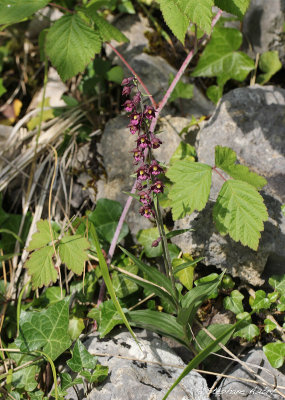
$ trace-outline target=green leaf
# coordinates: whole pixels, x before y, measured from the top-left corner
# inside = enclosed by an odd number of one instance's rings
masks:
[[[259,190],[260,189],[267,184],[266,179],[262,177],[255,173],[249,171],[249,168],[243,165],[235,164],[237,159],[236,154],[233,150],[227,147],[219,146],[215,146],[215,163],[216,167],[220,168],[229,174],[232,178],[247,182]]]
[[[82,318],[75,318],[75,317],[69,320],[68,332],[71,339],[73,340],[77,339],[85,328],[84,322]]]
[[[124,34],[119,31],[116,27],[112,25],[103,17],[98,14],[96,8],[97,8],[96,4],[90,6],[85,8],[84,11],[94,22],[96,26],[103,41],[104,42],[108,42],[112,40],[113,39],[117,41],[118,42],[128,42],[129,40]]]
[[[3,84],[3,80],[4,79],[0,78],[0,97],[5,93],[6,93],[7,90],[6,89]]]
[[[209,345],[212,343],[213,339],[211,339],[207,333],[201,329],[196,336],[196,340],[194,345],[196,349],[198,352],[204,349]],[[226,330],[227,330],[229,326],[234,326],[231,324],[213,324],[209,326],[208,325],[207,329],[213,336],[218,337]],[[232,331],[230,331],[227,336],[224,337],[221,343],[225,345],[230,339],[232,335]],[[222,348],[218,345],[211,351],[214,352],[218,352]]]
[[[206,93],[207,97],[215,104],[217,104],[219,100],[222,96],[223,92],[223,86],[212,85],[208,87]]]
[[[240,325],[238,330],[234,333],[233,337],[241,337],[249,341],[253,340],[252,339],[260,334],[259,328],[254,324],[251,323],[251,319],[250,314],[246,312],[242,312],[236,316],[237,320],[241,320],[242,321]]]
[[[20,21],[36,12],[38,10],[44,7],[48,4],[49,0],[11,0],[13,1],[7,0],[1,0],[0,7],[0,24],[9,24],[14,23]]]
[[[32,238],[27,249],[28,251],[32,251],[36,249],[40,248],[52,242],[52,238],[54,241],[58,238],[59,234],[52,228],[52,230],[53,238],[51,236],[49,224],[48,220],[39,220],[37,223],[37,232],[32,235]]]
[[[225,84],[229,79],[234,79],[238,81],[242,81],[247,77],[248,73],[254,69],[254,61],[245,54],[245,53],[237,51],[240,47],[242,43],[242,34],[237,29],[231,28],[215,28],[211,38],[201,56],[192,76],[197,77],[199,76],[210,77],[218,76],[218,85],[221,86]]]
[[[275,275],[270,278],[269,279],[269,283],[274,289],[276,291],[280,293],[285,295],[285,274],[283,275]]]
[[[161,241],[157,247],[152,247],[152,244],[154,240],[158,239],[159,235],[158,229],[155,227],[156,228],[152,228],[141,230],[138,232],[137,237],[138,242],[144,247],[144,250],[146,257],[151,258],[158,257],[162,255],[162,246]]]
[[[176,273],[183,270],[184,269],[189,267],[190,266],[196,265],[197,263],[204,259],[204,257],[199,257],[201,258],[198,258],[192,261],[191,260],[176,266],[175,267],[175,273]],[[183,255],[187,257],[187,252],[186,254]],[[196,280],[195,282],[197,282]],[[183,261],[183,258],[182,259]]]
[[[279,292],[271,292],[270,294],[269,292],[267,296],[271,303],[273,303],[277,301],[280,295]]]
[[[271,319],[266,318],[264,321],[264,329],[266,333],[270,333],[272,331],[276,328],[276,324],[272,321],[271,320]]]
[[[239,17],[239,19],[242,19],[246,12],[249,6],[251,0],[214,0],[216,6],[227,12],[231,14],[233,14]]]
[[[269,51],[264,53],[260,56],[259,63],[259,67],[264,73],[259,75],[257,78],[257,83],[261,84],[262,85],[268,82],[274,74],[278,72],[282,67],[282,64],[279,59],[278,51]]]
[[[170,189],[168,196],[172,203],[172,212],[174,220],[185,217],[187,214],[191,214],[195,210],[201,211],[205,206],[208,200],[211,184],[212,169],[209,165],[184,160],[178,161],[168,169],[166,176],[174,183]]]
[[[188,28],[190,22],[194,23],[205,32],[210,35],[211,31],[212,9],[213,4],[213,0],[161,0],[159,1],[162,14],[166,23],[172,31],[175,36],[184,44],[185,35]]]
[[[124,76],[124,72],[121,66],[115,66],[114,67],[107,71],[106,72],[105,76],[108,81],[114,82],[118,84],[121,84],[122,81]]]
[[[55,283],[58,277],[58,273],[54,266],[52,258],[54,253],[54,247],[48,246],[37,250],[33,252],[28,260],[25,264],[25,268],[27,268],[29,276],[31,276],[33,289],[41,288],[43,285],[48,286],[51,282]]]
[[[111,300],[109,300],[102,303],[101,302],[100,309],[100,320],[96,319],[99,323],[99,327],[98,332],[100,333],[100,337],[102,338],[108,334],[116,325],[124,323],[123,322],[123,321],[115,306]]]
[[[268,345],[263,346],[263,350],[266,356],[272,367],[276,368],[280,368],[283,365],[285,357],[285,343],[278,341],[279,342],[272,343],[266,344]]]
[[[187,160],[193,162],[195,162],[196,152],[195,148],[189,144],[184,142],[180,142],[180,143],[173,154],[170,160],[170,164],[172,165],[173,164],[177,161],[182,160]]]
[[[184,254],[182,259],[181,257],[180,259],[177,258],[172,261],[173,268],[174,270],[174,274],[185,287],[189,290],[191,290],[193,286],[193,282],[194,270],[196,266],[196,264],[192,257],[190,255]],[[186,262],[190,263],[187,268],[184,266],[182,270],[177,268],[182,266],[186,264]]]
[[[57,20],[51,28],[50,28],[46,38],[46,52],[52,63],[57,70],[62,80],[64,81],[74,76],[78,73],[83,71],[86,66],[94,56],[94,55],[99,53],[101,49],[101,40],[97,32],[90,28],[76,13],[72,15],[66,15]]]
[[[112,274],[112,280],[113,286],[117,296],[120,298],[123,298],[137,291],[138,289],[138,285],[134,282],[130,281],[127,277],[115,271]],[[138,270],[137,266],[131,263],[129,265],[122,267],[121,268],[133,274],[137,274]]]
[[[260,231],[263,231],[264,227],[263,222],[268,219],[267,211],[261,196],[255,188],[247,183],[239,180],[228,180],[223,185],[218,196],[216,203],[213,210],[213,217],[217,228],[222,235],[229,234],[233,240],[238,241],[254,250],[257,250],[260,237],[261,236]]]
[[[61,384],[61,388],[62,390],[66,390],[71,387],[79,384],[83,384],[83,382],[82,378],[77,378],[73,380],[71,376],[67,373],[61,373],[60,376]]]
[[[88,255],[86,250],[90,247],[88,240],[80,235],[67,236],[68,235],[63,237],[60,241],[59,248],[59,254],[61,259],[63,263],[65,263],[67,268],[71,270],[75,273],[79,275],[83,272],[85,262],[88,260]]]
[[[26,351],[41,350],[54,360],[70,346],[70,339],[68,334],[69,312],[69,299],[66,298],[52,305],[46,310],[39,312],[35,312],[21,313],[20,322],[20,336],[15,340],[15,344],[19,347],[21,351]]]
[[[36,374],[40,372],[41,359],[34,364],[21,369],[13,373],[12,378],[12,383],[15,388],[20,389],[24,389],[29,392],[34,390],[38,384],[36,378]],[[17,367],[18,367],[26,363],[35,359],[35,356],[17,353],[10,353],[10,358],[16,362]],[[14,347],[12,343],[12,349]]]
[[[176,85],[169,98],[169,102],[172,102],[179,98],[187,99],[191,99],[193,96],[194,85],[187,83],[181,82],[183,81],[178,81]],[[169,85],[171,84],[174,78],[174,74],[170,74]]]
[[[108,368],[107,366],[103,366],[98,364],[95,368],[95,371],[91,372],[87,371],[81,371],[80,374],[82,376],[89,382],[92,383],[97,383],[97,384],[103,381],[107,378],[108,374]]]
[[[200,278],[194,281],[195,285],[196,286],[197,286],[201,285],[205,283],[211,282],[219,277],[220,276],[216,273],[212,273],[204,277]],[[217,297],[219,293],[218,288],[217,286],[208,297],[208,299],[213,299]]]
[[[72,371],[80,373],[84,368],[89,369],[94,369],[97,363],[97,357],[94,356],[90,354],[83,344],[82,344],[80,340],[77,340],[74,346],[72,354],[72,358],[67,361],[67,365],[71,368]]]
[[[270,308],[271,304],[270,300],[266,297],[266,293],[262,290],[259,290],[255,292],[255,297],[253,302],[251,306],[253,310],[258,311],[259,311],[262,309],[266,309]]]
[[[236,314],[239,314],[243,312],[244,310],[243,306],[242,301],[244,298],[244,296],[237,290],[233,290],[230,295],[224,299],[224,308],[231,311]]]
[[[103,240],[111,243],[119,220],[123,209],[119,202],[107,199],[99,199],[96,205],[96,209],[88,216],[89,220],[94,223],[99,236]],[[119,236],[118,243],[127,235],[129,231],[128,227],[126,223],[124,223],[121,231]]]

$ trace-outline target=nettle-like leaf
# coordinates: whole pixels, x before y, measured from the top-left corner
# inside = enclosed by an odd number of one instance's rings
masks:
[[[269,279],[269,283],[274,289],[276,291],[280,293],[285,295],[285,274],[283,275],[279,275],[281,276],[275,275],[270,278]]]
[[[266,179],[253,172],[250,172],[248,167],[242,165],[236,164],[237,158],[236,154],[231,148],[220,146],[215,146],[215,163],[216,167],[220,168],[231,176],[232,178],[247,182],[259,190],[260,189],[267,184]]]
[[[278,341],[279,342],[272,343],[266,344],[268,345],[263,346],[263,350],[266,356],[272,367],[276,368],[280,368],[283,364],[285,359],[285,343]]]
[[[242,19],[246,12],[249,6],[251,0],[214,0],[216,6],[227,12],[235,15],[239,17],[239,19]]]
[[[282,64],[279,58],[278,51],[269,51],[264,53],[260,56],[259,63],[259,67],[263,72],[263,74],[260,74],[257,78],[257,83],[261,84],[262,85],[268,82],[272,76],[276,73],[282,68]]]
[[[74,346],[71,359],[67,361],[68,366],[70,367],[72,371],[77,372],[81,372],[84,368],[89,369],[94,369],[97,363],[97,358],[89,353],[87,349],[85,347],[81,342],[80,340],[77,340]]]
[[[242,301],[244,297],[238,290],[233,290],[230,295],[224,299],[224,305],[225,309],[229,310],[236,314],[239,314],[243,312],[244,310],[243,306]]]
[[[270,308],[271,304],[270,300],[266,297],[266,293],[262,290],[257,290],[259,291],[256,291],[254,300],[251,306],[253,310],[258,311],[262,309],[266,309]]]
[[[88,260],[88,255],[86,250],[90,247],[88,240],[80,235],[75,235],[71,236],[66,236],[61,239],[58,247],[59,249],[59,254],[62,262],[66,264],[67,268],[72,270],[75,273],[79,275],[83,272],[85,262]]]
[[[55,241],[58,237],[59,236],[57,232],[52,228],[52,237],[51,234],[50,230],[49,221],[47,220],[39,220],[36,225],[37,225],[37,232],[34,233],[28,247],[27,248],[28,251],[32,251],[36,249],[38,249],[48,244],[53,240]]]
[[[20,322],[20,336],[15,340],[15,344],[24,352],[36,350],[41,350],[48,355],[54,360],[68,348],[71,342],[68,334],[69,312],[69,299],[66,298],[52,305],[47,309],[40,312],[33,312],[21,313]]]
[[[53,260],[54,248],[51,246],[47,246],[33,252],[30,257],[25,264],[25,268],[27,268],[29,276],[31,276],[33,289],[39,288],[43,286],[43,285],[48,286],[51,282],[55,283],[58,277],[58,273],[54,265]]]
[[[205,206],[209,196],[211,184],[212,169],[208,164],[196,163],[185,160],[177,162],[167,170],[166,176],[174,183],[170,189],[168,198],[171,200],[173,219],[176,220],[184,217],[188,214],[190,214],[195,210],[201,211]]]
[[[40,9],[46,6],[50,2],[47,0],[36,0],[38,1],[32,0],[1,0],[0,5],[0,24],[9,24],[13,23],[18,22],[31,15]]]
[[[268,219],[267,211],[261,196],[255,188],[247,183],[239,180],[228,180],[223,185],[218,196],[216,203],[213,210],[213,217],[217,228],[222,235],[229,234],[233,240],[238,241],[254,250],[257,250],[261,234],[260,233],[264,228],[263,222]]]
[[[212,33],[211,32],[212,8],[214,4],[213,0],[160,0],[159,2],[161,11],[163,16],[166,23],[172,31],[175,36],[184,44],[185,35],[188,28],[190,22],[194,23],[201,29],[208,34]]]
[[[237,51],[240,47],[242,43],[242,34],[237,29],[231,28],[215,28],[210,40],[202,54],[192,76],[196,77],[200,76],[209,77],[218,77],[218,82],[219,86],[223,85],[230,79],[234,79],[239,81],[243,81],[247,77],[248,73],[254,69],[254,61],[243,52]]]
[[[90,28],[79,16],[78,14],[64,16],[55,22],[53,26],[50,28],[46,38],[46,52],[52,63],[57,70],[62,80],[64,81],[83,71],[94,55],[99,53],[101,49],[101,39],[99,35],[95,30]]]

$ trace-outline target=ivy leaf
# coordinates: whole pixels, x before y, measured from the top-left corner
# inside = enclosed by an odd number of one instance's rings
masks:
[[[113,300],[109,300],[102,303],[102,306],[100,306],[101,314],[100,324],[98,330],[100,334],[100,338],[102,338],[110,332],[116,325],[124,323],[123,322],[123,321],[112,301]]]
[[[82,344],[80,340],[77,340],[74,346],[72,354],[72,358],[67,361],[67,365],[71,368],[72,371],[77,372],[81,372],[84,368],[89,369],[94,369],[97,363],[97,357],[94,356],[90,354],[83,344]]]
[[[257,78],[257,83],[261,84],[262,85],[268,82],[273,75],[279,71],[282,67],[282,63],[281,63],[279,58],[278,51],[269,51],[264,53],[260,56],[259,63],[259,67],[263,72],[263,74],[260,74]]]
[[[83,382],[82,378],[75,378],[74,381],[70,375],[71,374],[66,373],[62,373],[60,374],[61,388],[62,390],[66,390],[73,386],[81,384],[83,384]]]
[[[89,259],[86,251],[90,246],[88,240],[80,235],[74,235],[72,236],[67,236],[63,237],[60,241],[59,248],[59,254],[62,262],[66,264],[67,268],[72,270],[75,273],[79,275],[83,272],[85,262]]]
[[[264,329],[266,333],[270,333],[272,331],[276,328],[276,324],[272,321],[271,320],[271,319],[266,318],[264,321]]]
[[[83,330],[85,329],[85,326],[82,318],[77,318],[75,317],[69,320],[68,332],[70,336],[71,339],[74,340],[78,338]]]
[[[247,77],[248,73],[254,69],[254,61],[244,53],[237,51],[240,47],[242,43],[242,34],[237,29],[231,28],[215,28],[211,38],[201,56],[192,76],[196,77],[200,76],[209,77],[217,76],[219,86],[223,85],[230,79],[234,79],[239,81],[243,81]]]
[[[21,313],[20,322],[20,336],[15,340],[15,344],[24,352],[36,350],[41,350],[51,357],[53,361],[70,346],[70,338],[68,334],[69,312],[69,298],[66,298],[52,305],[47,309],[40,312],[31,312]]]
[[[188,28],[190,22],[194,23],[201,29],[208,34],[212,33],[211,32],[211,28],[212,12],[213,0],[160,0],[160,6],[163,17],[166,23],[172,31],[175,36],[184,44],[185,35]]]
[[[166,176],[174,183],[170,189],[168,198],[171,200],[173,219],[176,220],[184,217],[188,214],[191,214],[195,209],[200,211],[205,207],[210,193],[212,169],[209,165],[200,163],[195,163],[186,160],[177,161],[177,162],[167,170]]]
[[[191,99],[193,96],[194,85],[187,83],[181,82],[183,81],[178,81],[176,85],[169,98],[169,102],[173,102],[174,101],[178,98],[189,99]],[[174,74],[170,74],[169,85],[171,84],[174,78]]]
[[[158,257],[162,255],[162,246],[161,241],[157,247],[152,247],[152,244],[154,240],[158,239],[159,235],[158,229],[155,227],[156,228],[152,228],[141,230],[138,232],[137,237],[138,242],[144,247],[144,250],[146,257],[151,258]],[[168,232],[167,228],[164,226],[166,233]]]
[[[257,250],[260,236],[261,236],[260,231],[263,231],[264,227],[263,222],[268,219],[267,211],[261,196],[255,188],[247,183],[239,180],[228,180],[223,185],[218,196],[216,203],[213,210],[213,217],[216,224],[217,228],[222,235],[229,234],[233,240],[238,241],[254,250]]]
[[[269,279],[269,283],[274,289],[276,291],[280,293],[285,295],[285,274],[283,275],[279,275],[281,276],[275,275],[270,278]]]
[[[101,49],[101,40],[99,34],[88,26],[77,14],[63,16],[53,24],[55,25],[50,28],[46,38],[46,52],[52,63],[57,70],[62,80],[64,81],[74,76],[78,73],[83,71],[86,66],[94,56],[94,55],[99,53]]]
[[[239,314],[243,312],[244,310],[243,306],[242,301],[244,298],[244,296],[237,290],[233,290],[230,295],[224,299],[224,305],[225,309],[232,311],[235,314]]]
[[[48,246],[37,250],[32,253],[30,257],[25,264],[25,268],[27,268],[29,276],[31,276],[33,289],[41,288],[43,285],[48,286],[51,282],[55,283],[58,277],[58,273],[53,263],[52,257],[54,253],[54,250],[52,246]]]
[[[82,376],[89,382],[92,383],[99,383],[105,380],[108,375],[108,367],[106,366],[101,365],[97,364],[94,372],[85,371],[81,371],[80,374]]]
[[[113,39],[117,41],[118,42],[127,42],[130,40],[114,26],[109,23],[104,17],[100,16],[97,12],[97,5],[95,4],[84,9],[85,14],[89,16],[94,22],[96,26],[103,41],[104,42],[108,42],[112,40]]]
[[[216,167],[220,168],[231,176],[232,178],[247,182],[259,190],[260,189],[267,184],[266,179],[262,177],[255,173],[249,171],[249,168],[243,165],[235,164],[237,159],[236,153],[230,148],[221,146],[215,146],[215,163]]]
[[[259,328],[254,324],[251,323],[251,318],[248,312],[242,312],[236,316],[238,321],[241,320],[245,319],[244,321],[240,323],[239,327],[240,329],[234,333],[233,337],[240,337],[244,338],[249,341],[253,340],[252,339],[260,334]]]
[[[270,343],[264,346],[263,345],[263,350],[266,356],[272,367],[276,368],[280,368],[283,365],[285,357],[285,343],[278,341],[274,343]]]
[[[214,0],[216,6],[227,12],[235,15],[239,17],[239,19],[242,19],[246,12],[249,6],[251,0]]]
[[[32,251],[36,249],[38,249],[52,242],[52,238],[50,233],[50,229],[48,220],[39,220],[37,223],[37,232],[34,233],[28,247],[27,248],[28,251]],[[53,240],[56,240],[59,236],[57,232],[52,228],[53,238]]]
[[[31,392],[37,387],[38,383],[36,379],[36,374],[38,374],[40,370],[41,360],[36,363],[27,367],[20,369],[12,374],[12,383],[15,388],[20,389],[24,388],[26,391]],[[25,355],[18,353],[11,353],[11,357],[16,363],[18,367],[30,361],[34,361],[35,357],[30,355]]]
[[[208,87],[206,93],[207,97],[215,104],[217,104],[219,100],[222,96],[223,92],[223,86],[212,85]]]
[[[50,2],[47,0],[18,0],[14,1],[8,0],[1,0],[0,7],[0,24],[9,24],[14,23],[20,21],[36,12],[38,10],[46,6]]]
[[[270,300],[266,297],[266,293],[262,290],[257,290],[259,291],[256,291],[254,300],[251,306],[253,310],[258,311],[262,309],[266,309],[270,308],[271,304]]]

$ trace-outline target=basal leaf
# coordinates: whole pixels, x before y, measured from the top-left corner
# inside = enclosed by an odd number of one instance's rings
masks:
[[[213,217],[216,224],[217,228],[222,235],[229,234],[233,240],[238,241],[254,250],[257,250],[259,241],[261,235],[260,233],[264,228],[263,222],[268,219],[267,211],[261,196],[255,188],[247,183],[239,180],[229,180],[224,183],[220,192],[213,210]]]
[[[1,0],[0,5],[0,24],[9,24],[13,23],[18,22],[31,15],[40,9],[46,6],[50,2],[47,0]]]
[[[245,54],[245,53],[237,51],[240,47],[242,43],[242,34],[237,29],[231,28],[215,28],[210,40],[202,54],[192,76],[196,77],[200,76],[211,77],[217,76],[219,86],[223,85],[230,79],[234,79],[239,81],[243,81],[247,77],[248,73],[254,69],[254,61]]]
[[[37,232],[34,233],[27,249],[29,251],[35,250],[48,244],[52,241],[52,237],[51,237],[49,224],[48,220],[39,220],[37,223]],[[52,228],[53,240],[57,240],[58,236],[57,232],[53,229]]]
[[[124,275],[115,271],[112,274],[112,280],[113,286],[117,296],[120,298],[123,298],[137,291],[138,289],[138,285],[134,282],[125,277]],[[139,268],[135,265],[130,263],[129,265],[120,268],[127,271],[133,274],[137,274]]]
[[[33,252],[30,257],[25,264],[25,268],[29,269],[28,270],[28,274],[32,277],[32,284],[34,289],[42,287],[43,285],[48,286],[51,282],[55,283],[58,277],[58,273],[55,267],[53,262],[52,257],[54,253],[54,250],[52,246],[47,246]]]
[[[243,306],[242,301],[244,298],[244,296],[237,290],[233,290],[230,295],[224,299],[224,308],[231,311],[236,314],[239,314],[243,312],[244,310]]]
[[[41,350],[54,360],[70,346],[70,338],[68,334],[69,312],[69,299],[66,298],[52,305],[46,310],[39,312],[29,312],[22,315],[21,312],[20,323],[20,336],[15,340],[15,344],[19,347],[21,351],[26,351]]]
[[[211,339],[209,335],[207,335],[206,331],[200,330],[196,336],[196,340],[194,344],[195,348],[199,351],[200,351],[206,348],[206,347],[212,343],[213,339]],[[234,326],[230,324],[213,324],[209,326],[208,325],[207,329],[213,336],[218,337],[226,330],[231,326]],[[232,331],[230,331],[228,335],[224,337],[221,343],[225,345],[228,342],[232,335]],[[214,352],[218,352],[222,348],[218,345],[211,351]]]
[[[85,238],[80,235],[75,235],[71,236],[65,236],[60,240],[59,249],[59,254],[62,262],[66,264],[67,268],[72,270],[75,273],[79,275],[83,272],[85,262],[88,260],[87,250],[90,246],[90,245],[86,238]]]
[[[275,275],[270,278],[269,279],[269,284],[273,287],[275,291],[280,292],[280,293],[285,295],[285,274],[283,275]]]
[[[214,0],[216,6],[227,12],[235,15],[239,17],[239,19],[242,19],[248,8],[251,0]]]
[[[78,73],[83,71],[86,66],[94,57],[94,55],[99,53],[101,49],[101,40],[99,34],[88,26],[76,13],[72,15],[66,15],[57,20],[51,28],[50,28],[46,38],[46,52],[52,63],[57,70],[62,80],[64,81],[74,76]]]
[[[205,32],[210,35],[211,31],[211,26],[212,12],[213,0],[159,0],[160,8],[166,23],[172,31],[175,36],[184,44],[185,35],[190,22],[195,24]]]
[[[257,83],[261,84],[262,85],[268,82],[272,76],[282,68],[282,63],[281,63],[279,58],[278,51],[269,51],[264,53],[260,56],[259,63],[259,67],[263,72],[263,74],[260,74],[257,78]]]
[[[264,346],[263,345],[263,350],[266,356],[272,367],[276,368],[280,368],[283,364],[285,359],[285,343],[278,341],[274,343],[270,343]]]
[[[166,176],[174,183],[170,189],[168,196],[172,203],[172,212],[174,220],[185,217],[187,214],[191,214],[195,210],[201,211],[205,206],[208,200],[211,184],[212,169],[209,165],[200,163],[195,163],[185,160],[178,161],[168,169]]]
[[[87,349],[85,347],[81,342],[80,340],[77,340],[74,346],[72,354],[72,358],[67,361],[68,366],[70,367],[72,371],[77,372],[81,372],[84,368],[89,369],[94,369],[97,363],[97,358],[89,353]]]
[[[250,184],[259,190],[260,189],[267,184],[266,179],[262,177],[255,173],[249,171],[249,168],[243,165],[235,164],[237,159],[236,154],[231,148],[220,146],[215,146],[215,163],[216,167],[220,168],[229,174],[232,178],[241,180],[246,182]]]

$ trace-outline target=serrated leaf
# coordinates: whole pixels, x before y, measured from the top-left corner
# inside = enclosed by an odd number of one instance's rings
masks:
[[[85,262],[88,260],[87,250],[90,246],[88,240],[80,235],[75,235],[71,236],[66,236],[61,239],[58,247],[59,249],[59,254],[61,259],[63,263],[65,263],[67,268],[71,270],[75,273],[79,275],[83,272]]]
[[[263,346],[263,350],[266,356],[272,367],[276,368],[280,368],[283,364],[285,359],[285,343],[278,341],[279,342],[272,343],[266,344],[268,345]]]
[[[230,148],[221,146],[215,146],[215,163],[216,167],[220,168],[229,174],[232,178],[247,182],[259,190],[260,189],[267,184],[266,179],[253,172],[249,171],[249,168],[243,165],[235,164],[237,159],[236,153]]]
[[[41,350],[48,355],[54,360],[70,346],[70,338],[68,334],[69,312],[69,299],[66,298],[56,303],[45,310],[40,312],[29,312],[20,317],[20,336],[15,340],[15,344],[19,347],[21,351],[27,352],[25,351]]]
[[[242,301],[244,297],[238,290],[233,290],[230,295],[224,299],[224,308],[231,311],[236,314],[242,313],[244,310],[243,306]]]
[[[87,349],[85,347],[81,342],[80,340],[77,340],[74,346],[72,354],[72,358],[67,361],[67,365],[71,368],[72,371],[77,372],[81,372],[84,368],[89,369],[94,369],[97,363],[97,358],[89,353]]]
[[[39,220],[36,225],[37,225],[37,232],[34,233],[28,247],[27,248],[28,251],[32,251],[36,249],[40,248],[48,244],[53,240],[56,240],[59,236],[57,232],[53,229],[52,230],[53,238],[51,237],[49,224],[48,220]]]
[[[237,29],[231,28],[215,28],[210,40],[202,54],[192,76],[196,77],[200,76],[211,77],[218,76],[218,85],[221,86],[225,84],[229,79],[234,79],[239,81],[243,81],[247,77],[248,73],[254,69],[254,61],[244,53],[237,51],[240,47],[242,43],[242,34]]]
[[[263,222],[268,219],[267,211],[261,196],[255,188],[247,183],[239,180],[228,180],[223,185],[218,196],[216,203],[213,210],[213,217],[217,228],[222,235],[229,234],[233,240],[238,241],[254,250],[257,250],[261,234],[260,233],[264,228]]]
[[[259,290],[255,292],[255,297],[253,302],[251,306],[253,310],[258,311],[262,309],[266,309],[270,308],[271,304],[270,300],[266,297],[266,293],[262,290]]]
[[[164,19],[166,23],[172,31],[175,36],[184,44],[185,35],[188,28],[190,22],[195,24],[205,32],[210,35],[211,31],[211,26],[212,12],[213,0],[159,0],[160,8]]]
[[[110,243],[111,243],[119,220],[123,209],[119,202],[107,199],[99,199],[96,205],[96,209],[88,216],[89,220],[94,223],[97,232],[101,239]],[[129,231],[128,227],[126,223],[124,223],[118,239],[118,243],[127,235]]]
[[[82,318],[77,318],[75,317],[69,320],[68,332],[70,336],[71,339],[73,340],[77,339],[85,328],[84,322]]]
[[[208,200],[211,184],[212,169],[209,165],[200,163],[195,163],[185,160],[178,161],[168,169],[166,176],[174,183],[170,189],[168,196],[172,203],[172,212],[174,220],[185,217],[187,214],[191,214],[195,210],[201,211],[205,206]]]
[[[259,61],[259,67],[263,72],[263,74],[260,74],[257,78],[257,83],[263,85],[269,81],[273,75],[279,71],[282,67],[282,63],[281,63],[279,58],[278,51],[269,51],[262,54],[261,55]]]
[[[46,5],[50,1],[46,0],[1,0],[0,5],[0,24],[9,24],[14,23],[20,21],[36,12],[38,10],[46,6]]]
[[[98,33],[87,25],[76,13],[72,15],[65,15],[55,22],[54,25],[50,28],[46,38],[46,52],[52,63],[57,70],[62,80],[64,81],[74,76],[78,73],[83,71],[94,55],[99,53],[101,49],[101,40]]]
[[[43,286],[43,285],[48,286],[51,282],[55,283],[58,277],[58,273],[53,263],[52,257],[54,253],[54,250],[52,246],[48,246],[37,250],[32,253],[30,257],[27,261],[24,266],[28,269],[28,274],[31,276],[33,289],[39,288]]]
[[[118,42],[127,42],[130,40],[114,26],[110,24],[110,23],[97,13],[97,8],[96,4],[90,6],[85,8],[84,11],[94,22],[96,26],[103,41],[106,42],[110,41],[113,39],[117,41]]]
[[[189,144],[184,142],[180,142],[180,143],[171,157],[170,162],[171,165],[180,160],[187,160],[193,162],[195,162],[196,152],[194,147]]]
[[[239,19],[242,19],[246,12],[249,6],[251,0],[214,0],[216,6],[227,12],[235,15],[239,17]]]
[[[266,333],[269,333],[276,328],[276,324],[272,321],[271,320],[271,319],[266,318],[264,321],[264,329]]]
[[[285,274],[283,275],[275,275],[270,278],[269,279],[269,283],[274,289],[276,291],[280,293],[285,295]]]

